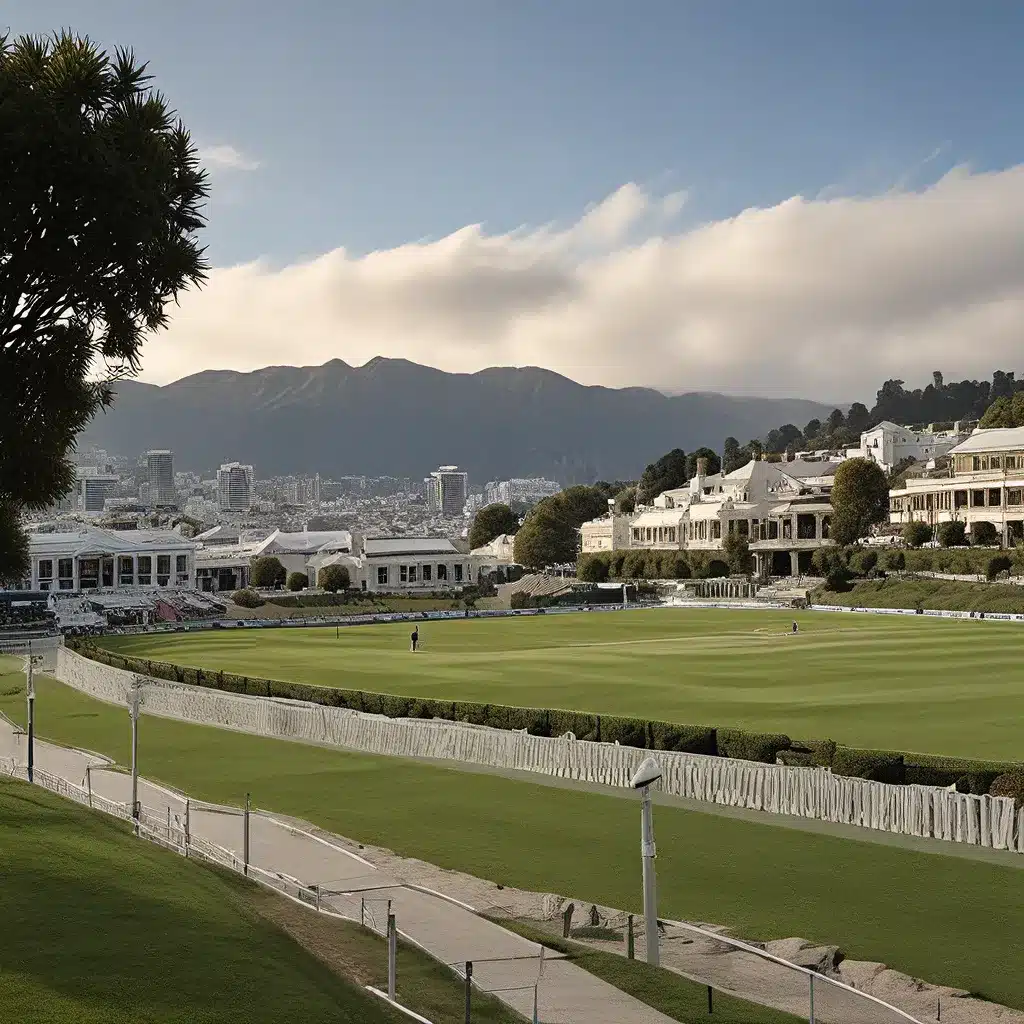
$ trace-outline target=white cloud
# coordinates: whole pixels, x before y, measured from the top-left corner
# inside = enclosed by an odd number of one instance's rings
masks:
[[[200,164],[210,170],[223,170],[254,171],[260,167],[260,162],[247,157],[233,146],[225,144],[199,147]]]
[[[548,366],[583,382],[869,400],[882,380],[893,375],[922,385],[936,368],[953,377],[987,375],[994,368],[1017,369],[1024,318],[1024,166],[985,175],[958,169],[921,191],[892,191],[870,198],[794,199],[684,231],[670,229],[685,200],[681,193],[659,198],[630,183],[565,228],[545,227],[495,235],[474,224],[434,242],[414,243],[357,257],[340,248],[311,261],[278,269],[261,262],[215,270],[203,292],[186,292],[168,330],[146,344],[143,377],[161,383],[207,367],[252,369],[271,364],[318,364],[336,356],[357,365],[376,355],[404,357],[449,370],[470,371],[497,364]]]

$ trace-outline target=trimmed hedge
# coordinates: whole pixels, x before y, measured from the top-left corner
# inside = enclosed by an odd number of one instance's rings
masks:
[[[780,752],[792,748],[790,737],[780,734],[751,733],[734,729],[718,729],[717,734],[718,753],[722,756],[774,764]]]
[[[79,638],[66,638],[68,648],[102,664],[180,683],[238,693],[297,700],[397,718],[445,719],[548,737],[571,733],[578,739],[619,744],[644,749],[673,751],[810,767],[828,767],[836,774],[896,784],[915,784],[944,787],[955,785],[960,792],[996,794],[996,781],[1010,786],[1010,777],[1024,780],[1024,765],[853,748],[838,745],[832,740],[792,740],[784,735],[561,710],[442,700],[336,688],[247,676],[119,655]]]
[[[832,770],[836,774],[892,784],[903,784],[905,776],[904,754],[899,753],[837,746],[833,757]]]

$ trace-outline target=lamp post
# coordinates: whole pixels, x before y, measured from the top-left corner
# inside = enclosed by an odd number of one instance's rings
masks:
[[[34,706],[35,698],[33,672],[33,661],[30,640],[27,670],[27,776],[29,783],[33,782],[34,768]]]
[[[140,807],[138,799],[138,722],[142,691],[141,681],[137,676],[132,685],[129,696],[130,703],[131,731],[131,765],[132,787],[132,814],[136,834],[139,834],[140,820]]]
[[[662,772],[658,763],[652,756],[644,760],[631,780],[631,785],[642,793],[642,838],[641,847],[646,950],[647,962],[655,967],[660,965],[660,947],[657,918],[656,874],[655,867],[656,848],[654,839],[652,807],[650,788],[652,784],[662,778]]]

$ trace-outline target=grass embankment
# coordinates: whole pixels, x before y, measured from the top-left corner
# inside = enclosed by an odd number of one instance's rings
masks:
[[[3,851],[3,873],[0,882],[0,964],[0,1018],[25,1024],[145,1022],[292,1022],[354,1020],[395,1024],[403,1018],[314,958],[257,908],[265,899],[252,887],[133,838],[126,827],[27,784],[0,777],[0,847]],[[355,974],[365,973],[365,950],[350,962]]]
[[[324,628],[111,637],[99,642],[116,653],[253,676],[409,696],[530,707],[566,709],[679,723],[783,733],[797,739],[831,739],[851,746],[993,760],[1020,761],[1023,751],[1016,722],[1024,715],[1024,690],[1019,683],[1020,632],[1008,624],[797,613],[801,633],[790,635],[792,612],[660,609],[642,611],[428,622],[420,625],[421,652],[410,655],[408,623],[328,629]],[[978,670],[979,651],[984,653],[984,672]]]
[[[452,611],[465,610],[463,600],[452,598],[406,597],[373,598],[365,600],[347,597],[343,601],[330,594],[303,594],[297,595],[281,594],[267,599],[260,607],[250,609],[229,605],[228,617],[235,619],[299,619],[317,617],[332,618],[342,616],[413,612]],[[473,606],[481,609],[499,607],[501,602],[494,598],[477,598]]]
[[[812,600],[816,603],[849,607],[948,610],[1024,614],[1024,587],[1012,584],[980,583],[934,579],[926,577],[889,577],[884,579],[858,581],[849,592],[839,593],[820,588],[813,593]]]
[[[672,1018],[686,1024],[704,1020],[718,1024],[798,1024],[804,1019],[787,1013],[749,1003],[744,1000],[719,993],[714,994],[712,1013],[708,1014],[707,987],[664,969],[656,968],[640,960],[631,960],[612,952],[594,948],[560,938],[533,922],[494,917],[495,921],[504,927],[563,954],[578,966]]]
[[[203,799],[239,805],[249,791],[258,806],[303,818],[328,830],[446,867],[533,891],[552,892],[636,912],[641,897],[636,846],[638,808],[632,794],[600,795],[395,759],[367,756],[147,717],[140,727],[140,762],[143,773]],[[813,941],[839,943],[849,957],[882,961],[916,976],[961,987],[1024,1009],[1024,973],[1006,970],[1007,937],[1024,932],[1024,876],[1016,866],[906,849],[660,806],[656,810],[660,907],[665,916],[722,923],[747,938],[764,939],[797,935]],[[39,736],[105,753],[123,764],[129,759],[129,723],[123,709],[99,702],[50,680],[39,680],[36,710]],[[24,695],[0,697],[0,708],[14,719],[24,721]]]

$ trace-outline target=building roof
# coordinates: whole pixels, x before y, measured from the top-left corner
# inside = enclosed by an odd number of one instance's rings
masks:
[[[949,451],[948,455],[984,453],[993,451],[1016,450],[1024,448],[1024,426],[1014,428],[978,428],[964,441]]]
[[[449,539],[413,537],[387,537],[385,538],[367,538],[364,542],[363,553],[368,557],[407,555],[421,556],[426,555],[456,555],[461,554]]]
[[[631,521],[630,526],[634,528],[639,527],[643,528],[650,527],[677,526],[682,522],[686,515],[688,507],[679,506],[671,509],[647,509]]]
[[[291,553],[308,555],[325,550],[338,551],[352,549],[352,536],[348,530],[324,531],[307,531],[287,533],[277,529],[258,546],[257,554]]]
[[[157,550],[192,550],[196,548],[195,542],[174,531],[140,529],[125,531],[116,531],[84,526],[74,531],[29,534],[30,551],[33,557],[69,557],[94,554],[127,554],[135,552],[147,553]]]

